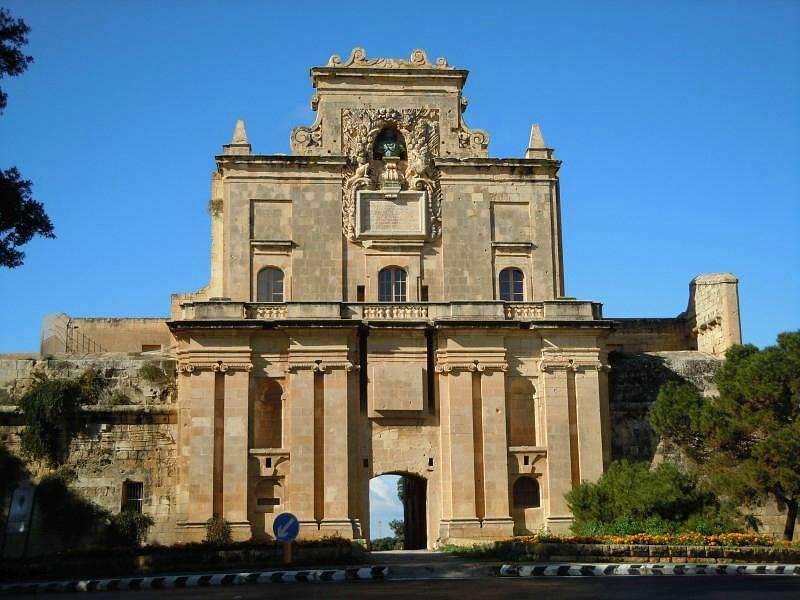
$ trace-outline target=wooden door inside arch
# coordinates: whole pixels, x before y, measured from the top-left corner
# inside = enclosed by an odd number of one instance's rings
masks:
[[[404,520],[404,550],[426,549],[427,545],[427,481],[423,478],[418,476],[402,474],[400,498],[403,504]]]

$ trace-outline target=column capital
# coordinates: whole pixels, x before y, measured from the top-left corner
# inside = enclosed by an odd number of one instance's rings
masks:
[[[508,364],[505,362],[484,362],[476,360],[471,362],[439,362],[435,367],[435,372],[445,375],[457,372],[475,372],[479,373],[504,372],[508,371]]]
[[[286,372],[290,373],[303,370],[309,370],[316,372],[325,373],[337,369],[343,369],[348,372],[354,371],[359,369],[359,365],[356,365],[347,360],[329,361],[318,360],[312,361],[290,361],[287,366]]]
[[[577,348],[560,350],[558,352],[545,350],[542,351],[542,356],[538,363],[539,370],[544,373],[553,373],[559,371],[566,371],[581,372],[589,370],[604,371],[610,370],[608,366],[602,359],[599,349],[586,349]]]
[[[215,361],[197,361],[187,360],[189,361],[180,362],[177,367],[177,372],[188,375],[202,371],[207,371],[227,373],[231,373],[237,371],[251,372],[254,365],[250,362],[226,362],[221,360]]]

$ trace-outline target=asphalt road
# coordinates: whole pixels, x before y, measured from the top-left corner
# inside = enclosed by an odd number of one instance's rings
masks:
[[[670,576],[658,577],[572,578],[516,579],[509,578],[328,583],[310,584],[272,584],[184,589],[78,594],[77,598],[92,600],[106,600],[112,598],[127,598],[131,600],[209,598],[233,600],[264,599],[316,600],[366,598],[385,600],[413,598],[428,600],[455,598],[462,600],[478,599],[509,600],[556,598],[560,600],[609,599],[683,600],[687,599],[728,600],[760,598],[797,600],[800,596],[800,577],[749,576],[745,577],[674,577]],[[32,598],[29,594],[18,598]]]

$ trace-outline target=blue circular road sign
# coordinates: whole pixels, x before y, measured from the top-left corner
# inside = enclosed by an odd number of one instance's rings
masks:
[[[273,530],[276,540],[283,542],[291,542],[296,538],[299,532],[300,525],[296,516],[290,513],[280,513],[275,519],[273,523]]]

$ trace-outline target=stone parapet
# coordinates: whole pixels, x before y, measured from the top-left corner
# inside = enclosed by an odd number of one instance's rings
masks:
[[[348,303],[326,302],[252,303],[225,301],[191,302],[181,304],[181,319],[171,322],[186,321],[290,321],[294,320],[365,321],[417,321],[421,322],[446,321],[589,321],[602,319],[602,305],[594,302],[569,300],[555,300],[540,302],[516,302],[512,303],[495,301],[459,302]]]

